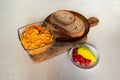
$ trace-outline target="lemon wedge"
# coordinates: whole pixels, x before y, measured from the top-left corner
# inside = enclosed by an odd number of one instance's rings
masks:
[[[85,46],[80,46],[78,49],[78,54],[82,56],[87,59],[91,59],[89,60],[96,62],[96,58],[89,48],[88,48]]]

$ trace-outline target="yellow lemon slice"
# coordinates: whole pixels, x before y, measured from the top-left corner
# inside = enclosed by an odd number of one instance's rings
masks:
[[[85,46],[80,46],[78,49],[78,54],[82,56],[87,59],[89,59],[95,62],[96,62],[96,58],[89,48],[88,48]]]

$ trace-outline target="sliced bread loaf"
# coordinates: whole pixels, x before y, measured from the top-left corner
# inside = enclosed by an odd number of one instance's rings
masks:
[[[54,24],[57,25],[60,30],[64,31],[68,36],[71,36],[71,37],[78,37],[81,36],[84,33],[84,24],[83,21],[79,18],[77,16],[74,16],[74,15],[69,15],[69,14],[73,14],[67,11],[60,11],[60,12],[59,11],[55,13],[50,16],[50,20]],[[70,20],[69,19],[66,19],[67,16],[68,15],[69,17],[73,17],[74,16],[75,19],[75,21],[72,22],[72,23],[69,23],[69,25],[63,25],[66,24],[67,22],[70,22]],[[54,15],[59,13],[59,15],[66,15],[64,13],[66,13],[67,12],[67,15],[62,17],[63,18],[63,22],[62,19],[61,20],[58,20],[59,18],[57,18],[57,16]],[[62,22],[62,23],[61,23]],[[64,22],[64,23],[63,23]]]
[[[46,18],[45,21],[53,26],[53,30],[55,34],[56,38],[56,40],[62,42],[60,41],[65,42],[69,42],[78,40],[83,38],[84,37],[85,37],[89,30],[89,25],[87,19],[85,17],[78,13],[73,11],[64,10],[60,10],[58,11],[53,13]],[[66,19],[67,15],[72,16],[74,16],[74,20],[69,20],[69,18]],[[64,13],[68,14],[64,17],[65,19],[58,18],[59,15],[65,15]]]

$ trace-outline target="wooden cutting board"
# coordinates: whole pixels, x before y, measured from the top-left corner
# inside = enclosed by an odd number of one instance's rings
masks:
[[[41,62],[49,59],[61,54],[65,52],[69,52],[67,51],[72,47],[77,44],[84,43],[87,41],[87,37],[85,37],[81,40],[79,40],[75,42],[63,42],[65,43],[61,42],[56,42],[53,47],[49,50],[45,52],[38,55],[30,56],[33,61],[37,62]]]
[[[77,44],[84,43],[87,41],[87,36],[86,36],[89,30],[89,28],[90,28],[97,25],[99,21],[96,17],[92,17],[88,19],[87,19],[79,13],[73,11],[69,11],[72,13],[83,20],[86,26],[84,27],[86,27],[86,31],[84,36],[83,37],[85,38],[80,37],[82,38],[77,39],[77,41],[75,42],[63,42],[65,43],[61,42],[55,42],[54,46],[49,50],[48,50],[45,52],[38,55],[31,56],[32,60],[36,62],[41,62],[49,59],[61,54],[67,51],[72,47]],[[45,22],[49,23],[49,19],[50,17],[53,13],[49,15],[45,20]]]

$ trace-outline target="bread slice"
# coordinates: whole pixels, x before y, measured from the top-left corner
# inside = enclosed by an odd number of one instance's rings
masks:
[[[75,21],[75,17],[71,12],[63,10],[60,10],[54,13],[54,19],[55,17],[58,22],[63,24],[66,25],[70,24]]]
[[[53,24],[57,25],[61,31],[64,31],[69,36],[71,36],[71,37],[78,37],[81,36],[84,32],[85,29],[84,28],[85,25],[84,25],[83,21],[79,18],[77,16],[74,16],[75,20],[75,21],[68,25],[64,25],[65,23],[64,24],[59,22],[57,18],[57,20],[55,14],[59,13],[60,15],[64,15],[65,11],[63,11],[63,14],[62,11],[59,12],[59,11],[55,13],[50,16],[50,22],[52,22]],[[66,18],[66,17],[63,17],[63,18]],[[66,22],[67,22],[67,19],[66,19]],[[69,22],[69,20],[68,21]],[[70,13],[70,12],[69,12]],[[61,13],[61,14],[60,13]],[[67,16],[67,15],[66,15]]]
[[[65,10],[59,10],[62,11],[66,11],[70,13],[71,14],[73,14],[75,19],[71,23],[67,24],[66,23],[65,21],[60,22],[60,20],[58,20],[58,17],[57,19],[55,13],[60,12],[58,11],[53,13],[48,16],[45,20],[46,23],[47,21],[47,23],[52,25],[54,27],[52,27],[56,37],[56,41],[61,42],[71,42],[79,40],[85,37],[87,34],[89,30],[89,27],[88,20],[83,16],[79,13],[73,11]],[[69,23],[69,20],[68,21]]]

